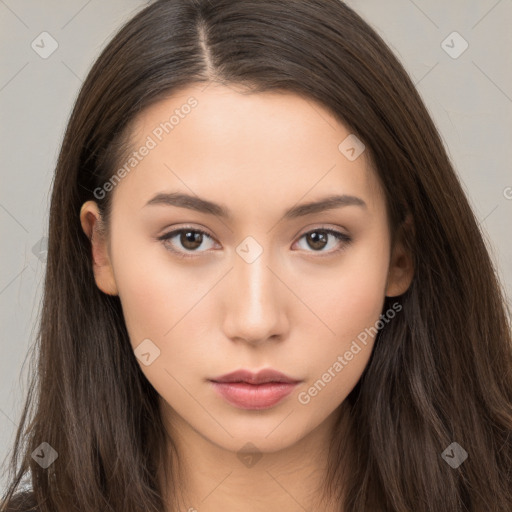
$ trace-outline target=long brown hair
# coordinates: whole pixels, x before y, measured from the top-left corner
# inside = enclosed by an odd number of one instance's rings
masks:
[[[155,0],[127,22],[99,56],[80,90],[63,141],[54,178],[49,221],[49,241],[41,323],[37,338],[38,359],[10,459],[10,479],[1,510],[22,510],[31,504],[46,512],[96,511],[163,512],[164,504],[156,476],[168,438],[162,424],[156,392],[143,375],[131,348],[118,297],[104,294],[96,286],[92,270],[91,245],[79,222],[80,206],[89,199],[96,200],[108,225],[111,193],[100,199],[93,192],[110,179],[129,150],[130,124],[142,110],[188,84],[213,81],[246,87],[251,94],[271,90],[298,94],[324,105],[364,143],[384,190],[393,235],[409,213],[415,228],[406,231],[406,243],[414,258],[415,274],[409,290],[397,299],[404,310],[379,331],[369,363],[345,404],[350,412],[347,423],[334,431],[324,492],[336,496],[340,511],[451,512],[455,511],[512,511],[512,347],[509,311],[479,227],[437,131],[408,74],[378,34],[350,8],[338,0]],[[468,454],[467,460],[454,469],[441,454],[456,441]],[[43,468],[31,454],[46,441],[59,456],[49,467]],[[33,489],[24,503],[11,499],[27,477]],[[350,454],[350,468],[341,465],[342,454]],[[180,484],[174,477],[171,496]]]

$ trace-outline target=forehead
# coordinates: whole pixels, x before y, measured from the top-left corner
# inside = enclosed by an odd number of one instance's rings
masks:
[[[184,88],[140,113],[134,122],[131,137],[132,150],[139,152],[138,160],[127,166],[129,173],[116,188],[115,195],[129,195],[132,203],[141,208],[155,193],[179,190],[238,206],[246,212],[254,215],[261,210],[263,197],[267,206],[274,204],[280,210],[289,203],[308,200],[334,193],[363,196],[370,207],[378,208],[382,206],[383,196],[365,151],[356,156],[363,148],[357,138],[324,107],[310,99],[288,92],[245,93],[232,87],[199,84]]]

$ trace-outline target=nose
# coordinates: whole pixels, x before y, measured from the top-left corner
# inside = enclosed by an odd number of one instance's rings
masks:
[[[279,274],[268,260],[265,251],[254,261],[249,263],[236,255],[233,269],[227,279],[223,290],[224,322],[223,329],[226,337],[233,340],[241,339],[252,344],[258,344],[270,339],[275,340],[285,337],[288,327],[288,322],[286,296],[291,294],[278,276]]]

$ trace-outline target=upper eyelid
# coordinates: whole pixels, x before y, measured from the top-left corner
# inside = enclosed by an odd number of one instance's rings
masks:
[[[214,239],[216,238],[208,232],[205,228],[202,228],[190,226],[184,226],[176,228],[164,233],[159,237],[166,236],[170,234],[175,234],[186,230],[203,233]],[[349,235],[340,231],[346,228],[327,226],[329,225],[317,225],[303,231],[300,236],[302,236],[316,230],[330,230],[342,233],[349,237]]]
[[[202,228],[198,228],[190,226],[185,226],[177,228],[165,233],[157,238],[160,239],[164,238],[168,239],[173,238],[184,231],[198,232],[205,235],[209,237],[216,242],[219,243],[217,239]],[[320,226],[315,226],[304,231],[299,235],[295,237],[299,239],[308,234],[315,231],[326,231],[333,236],[339,234],[348,239],[352,239],[352,236],[342,231],[337,227],[335,228],[326,226],[318,225]],[[342,242],[343,238],[338,237],[338,241]],[[193,251],[196,252],[202,252],[200,251]]]

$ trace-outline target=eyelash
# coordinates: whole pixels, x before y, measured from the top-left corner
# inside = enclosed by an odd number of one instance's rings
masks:
[[[198,233],[213,239],[208,233],[200,229],[189,227],[185,227],[170,232],[158,237],[158,240],[162,242],[165,248],[179,257],[184,259],[196,257],[196,252],[207,252],[205,251],[193,251],[189,254],[178,251],[170,247],[169,240],[182,233],[189,232]],[[332,235],[333,236],[340,241],[344,242],[341,247],[330,251],[306,251],[320,254],[320,257],[329,256],[342,251],[352,242],[352,238],[341,232],[328,228],[323,228],[319,227],[302,234],[299,240],[311,233],[320,232]]]

